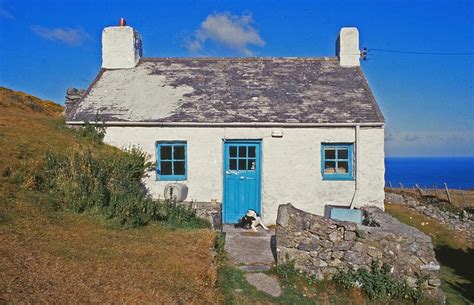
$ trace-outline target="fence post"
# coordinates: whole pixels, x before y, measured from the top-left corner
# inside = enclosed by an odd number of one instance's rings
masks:
[[[419,193],[420,197],[423,197],[423,193],[421,188],[420,188],[418,184],[415,184],[415,186]]]
[[[438,185],[434,184],[435,195],[437,199],[438,197],[438,193],[437,186]]]
[[[403,184],[400,182],[399,184],[402,192],[404,192]]]
[[[449,204],[450,203],[452,203],[451,198],[447,184],[448,183],[444,183],[445,188]]]
[[[389,180],[389,185],[391,190],[393,191],[393,187],[390,181]]]

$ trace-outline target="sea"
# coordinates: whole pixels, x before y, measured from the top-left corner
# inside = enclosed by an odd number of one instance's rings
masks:
[[[387,188],[391,182],[393,187],[400,187],[400,182],[405,187],[411,187],[417,184],[421,187],[433,188],[435,184],[438,188],[443,187],[445,182],[449,188],[456,189],[474,189],[474,157],[385,157],[385,180]]]

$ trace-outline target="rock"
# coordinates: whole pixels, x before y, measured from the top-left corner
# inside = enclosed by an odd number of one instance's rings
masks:
[[[329,251],[320,252],[318,256],[320,258],[324,260],[329,260],[331,258],[332,254],[332,253],[329,249]]]
[[[357,229],[356,232],[357,237],[363,239],[367,238],[368,234],[366,230],[362,229]]]
[[[439,287],[441,284],[441,280],[438,278],[432,278],[434,279],[429,279],[428,281],[428,285],[435,287]]]
[[[352,241],[356,239],[356,233],[352,231],[346,231],[344,235],[344,240],[348,241]]]
[[[262,291],[274,297],[277,297],[281,295],[281,288],[278,282],[275,278],[262,273],[248,273],[244,275],[247,281],[252,285],[258,290]]]
[[[434,262],[430,262],[430,263],[423,265],[420,266],[420,268],[421,270],[436,271],[440,270],[440,265]]]
[[[276,220],[277,225],[279,225],[283,227],[287,227],[288,226],[289,216],[288,210],[287,208],[288,204],[286,205],[281,205],[278,210],[277,221]]]

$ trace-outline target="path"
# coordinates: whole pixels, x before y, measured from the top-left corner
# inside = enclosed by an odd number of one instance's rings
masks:
[[[276,261],[275,234],[274,230],[267,231],[260,227],[257,232],[240,228],[236,228],[232,225],[224,225],[222,230],[225,235],[225,246],[224,248],[227,253],[230,262],[242,271],[247,272],[245,276],[248,282],[253,285],[259,290],[263,291],[273,296],[279,296],[281,293],[281,289],[276,279],[261,272],[270,270],[274,266]]]

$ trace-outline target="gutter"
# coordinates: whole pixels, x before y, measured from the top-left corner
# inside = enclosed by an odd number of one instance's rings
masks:
[[[261,122],[253,122],[247,123],[243,122],[217,123],[195,122],[137,122],[115,121],[105,121],[103,122],[88,122],[93,125],[103,125],[113,127],[186,127],[281,127],[292,128],[301,127],[305,128],[312,127],[365,127],[384,127],[384,122],[358,123],[283,123]],[[77,126],[84,125],[86,121],[66,121],[67,125]]]

